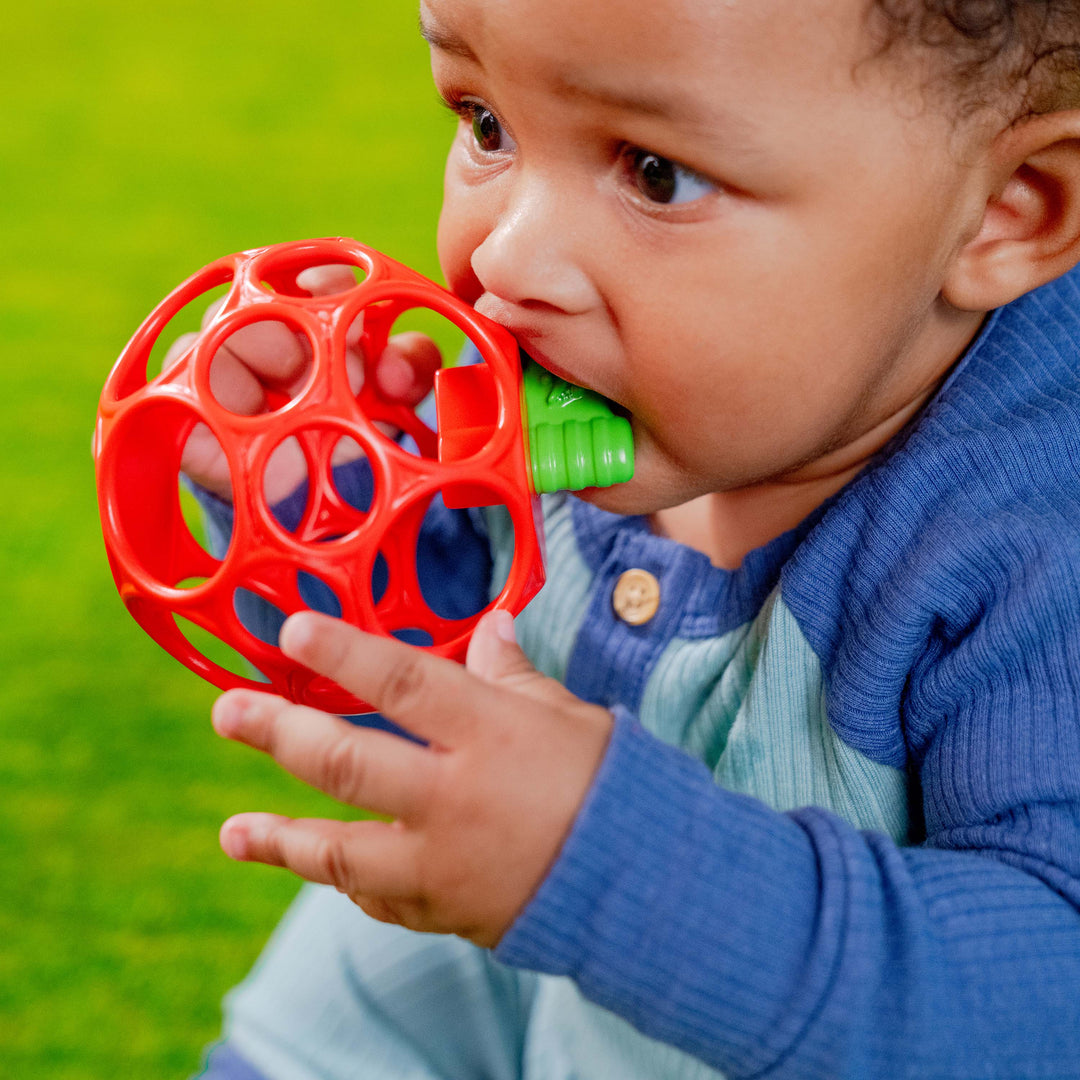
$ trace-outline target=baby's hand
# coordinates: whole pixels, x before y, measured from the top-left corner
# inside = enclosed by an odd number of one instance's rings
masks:
[[[242,328],[230,336],[213,358],[210,371],[211,390],[218,403],[239,415],[255,415],[267,410],[268,390],[293,396],[304,386],[310,369],[311,358],[309,341],[279,321],[261,321]],[[409,331],[392,337],[375,365],[375,376],[381,393],[390,400],[410,406],[418,404],[429,391],[441,360],[438,348],[427,336]],[[196,426],[184,449],[180,469],[196,483],[227,500],[232,496],[231,479],[222,449],[205,424]],[[287,496],[305,478],[307,470],[299,445],[290,439],[272,456],[266,477],[265,494],[272,504]],[[297,275],[297,285],[316,297],[346,291],[356,283],[349,266],[327,265],[310,268]],[[346,365],[352,391],[358,392],[364,380],[364,359],[359,348],[363,321],[356,319],[346,335]],[[177,338],[165,356],[165,368],[191,346],[198,334],[190,333]],[[220,300],[208,307],[201,322],[204,331],[222,304]],[[339,441],[340,465],[350,452],[351,440]]]
[[[514,642],[510,614],[497,610],[481,620],[471,643],[466,667],[388,638],[368,635],[339,620],[306,612],[289,618],[280,636],[281,647],[290,657],[331,678],[422,739],[426,747],[382,731],[355,727],[342,719],[250,690],[230,690],[215,703],[212,720],[218,733],[265,751],[289,771],[342,801],[388,815],[393,821],[294,820],[271,814],[242,814],[229,819],[222,828],[221,844],[230,857],[283,866],[312,881],[334,885],[374,918],[422,931],[455,933],[485,947],[494,946],[528,901],[555,860],[605,752],[613,721],[608,710],[580,701],[558,683],[536,672]]]

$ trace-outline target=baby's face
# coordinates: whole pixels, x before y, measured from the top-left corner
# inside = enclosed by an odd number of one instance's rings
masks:
[[[979,318],[950,308],[938,295],[946,266],[959,245],[971,198],[971,150],[946,117],[874,53],[863,0],[423,0],[421,12],[439,91],[463,118],[449,155],[439,237],[441,262],[450,288],[515,333],[525,350],[558,375],[601,392],[628,410],[634,429],[638,472],[631,483],[594,496],[599,504],[624,512],[646,512],[765,480],[798,480],[842,463],[927,395],[973,334]]]

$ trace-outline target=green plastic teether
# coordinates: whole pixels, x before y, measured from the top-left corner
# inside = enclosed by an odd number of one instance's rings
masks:
[[[629,420],[614,414],[608,401],[597,393],[571,384],[553,375],[530,358],[523,357],[524,409],[532,477],[536,493],[609,486],[630,480],[634,469],[633,441]]]

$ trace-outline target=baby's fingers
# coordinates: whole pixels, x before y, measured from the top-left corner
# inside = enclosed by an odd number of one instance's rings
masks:
[[[212,492],[225,501],[232,501],[233,494],[230,470],[220,444],[207,426],[201,422],[194,427],[183,448],[180,467],[182,472],[204,488]]]
[[[345,822],[322,819],[294,819],[266,813],[248,813],[234,816],[225,822],[220,832],[220,843],[226,854],[239,861],[253,861],[286,868],[309,881],[330,885],[351,896],[374,896],[393,898],[415,896],[420,890],[414,836],[394,825],[375,821]]]
[[[229,336],[215,360],[215,364],[219,361],[221,352],[230,354],[260,379],[282,385],[295,381],[302,375],[310,358],[310,348],[307,339],[282,322],[275,320],[263,320],[251,323],[238,329]]]
[[[503,722],[506,704],[501,690],[480,682],[456,663],[389,637],[366,633],[340,619],[307,611],[289,616],[280,633],[279,644],[286,656],[330,678],[418,737],[445,747],[472,741],[486,724]],[[433,768],[436,757],[427,758]]]
[[[307,268],[299,273],[296,278],[296,284],[313,296],[326,296],[346,292],[357,284],[352,266],[342,264],[324,264]]]
[[[409,331],[392,336],[378,359],[376,367],[376,378],[379,390],[388,399],[408,405],[416,405],[428,394],[433,384],[435,372],[441,367],[442,359],[438,346],[427,336],[418,332]]]
[[[235,689],[221,696],[213,707],[212,718],[217,733],[266,752],[286,770],[342,802],[396,817],[412,817],[423,806],[437,763],[421,745],[385,732],[357,727],[335,716],[289,703],[273,695]]]

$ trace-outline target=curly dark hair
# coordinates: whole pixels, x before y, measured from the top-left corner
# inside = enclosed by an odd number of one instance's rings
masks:
[[[1016,117],[1080,107],[1080,0],[873,0],[874,13],[885,19],[882,26],[885,52],[902,43],[922,47],[934,61],[934,70],[955,94],[965,110],[996,104]]]

